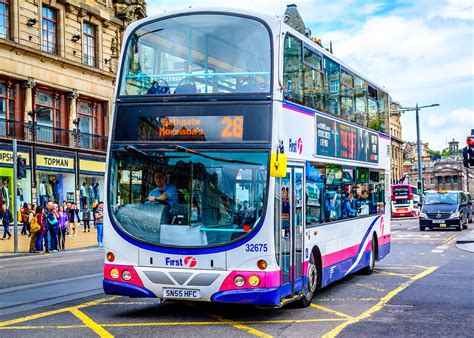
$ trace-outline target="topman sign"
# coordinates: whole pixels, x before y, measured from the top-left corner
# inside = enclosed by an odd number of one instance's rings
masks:
[[[72,158],[54,155],[49,155],[37,154],[36,157],[36,162],[37,166],[61,169],[67,169],[74,170],[74,159]]]

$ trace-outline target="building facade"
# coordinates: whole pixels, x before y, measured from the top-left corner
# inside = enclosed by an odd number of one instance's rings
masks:
[[[403,177],[403,151],[402,128],[400,119],[401,113],[399,110],[401,106],[398,102],[390,102],[390,124],[391,146],[391,163],[392,183],[396,184],[400,182]]]
[[[0,0],[0,179],[8,182],[8,192],[13,195],[13,170],[12,139],[18,139],[18,152],[27,162],[27,177],[18,181],[17,193],[21,194],[17,201],[38,202],[48,199],[59,201],[79,201],[80,187],[85,181],[88,195],[90,187],[98,184],[95,199],[103,198],[105,163],[108,129],[108,119],[110,115],[122,35],[126,26],[146,15],[145,0],[99,0],[95,1],[61,0]]]

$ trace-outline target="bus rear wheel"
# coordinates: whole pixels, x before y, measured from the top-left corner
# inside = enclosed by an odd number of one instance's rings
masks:
[[[299,307],[304,307],[302,308],[308,307],[311,303],[317,288],[319,274],[318,267],[315,262],[314,254],[311,254],[310,260],[308,266],[308,275],[307,273],[308,281],[306,293],[303,296],[298,302]]]

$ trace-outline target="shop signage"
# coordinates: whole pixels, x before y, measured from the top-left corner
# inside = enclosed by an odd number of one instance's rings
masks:
[[[5,164],[12,165],[13,163],[13,151],[0,149],[0,164]],[[28,167],[30,164],[30,158],[29,153],[25,152],[18,151],[17,154],[22,157],[26,159],[26,163]]]
[[[85,159],[79,159],[79,167],[81,172],[92,172],[96,173],[105,174],[106,164],[106,162],[102,161],[89,160]]]
[[[379,143],[378,135],[367,130],[336,121],[320,116],[316,116],[317,132],[316,151],[317,155],[353,160],[357,160],[363,162],[378,163]]]
[[[37,166],[41,167],[45,167],[61,169],[67,169],[74,170],[74,159],[72,158],[59,156],[57,155],[49,155],[37,154],[36,157],[36,162]]]

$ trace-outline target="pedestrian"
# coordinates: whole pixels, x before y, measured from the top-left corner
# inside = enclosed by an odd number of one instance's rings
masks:
[[[68,215],[68,211],[69,211],[70,204],[64,200],[63,200],[62,204],[63,208],[63,212],[67,214],[65,215]],[[66,225],[66,235],[70,236],[69,235],[69,224],[67,220]]]
[[[58,215],[59,215],[58,219],[59,227],[59,234],[58,239],[59,249],[63,251],[65,251],[66,228],[67,226],[68,221],[68,217],[67,213],[64,209],[64,206],[60,206],[59,209]]]
[[[37,205],[34,202],[33,204],[29,204],[29,208],[31,208],[31,212],[28,215],[28,224],[27,228],[29,232],[29,238],[31,235],[31,221],[34,216],[35,216],[36,212]]]
[[[58,234],[59,230],[58,217],[56,212],[55,205],[52,201],[48,201],[48,210],[46,216],[46,221],[48,229],[50,236],[50,246],[49,251],[53,252],[57,252],[58,250]]]
[[[2,218],[2,223],[4,227],[4,232],[2,240],[5,240],[7,233],[8,235],[8,239],[12,238],[11,237],[11,233],[9,231],[9,226],[10,224],[13,220],[13,218],[10,211],[7,208],[7,204],[3,204],[2,207],[2,209],[0,213],[0,218]]]
[[[85,204],[83,210],[82,218],[84,225],[84,234],[86,231],[90,232],[90,224],[89,224],[91,217],[90,211],[87,204]]]
[[[103,247],[103,202],[99,200],[98,205],[98,206],[95,212],[96,225],[97,229],[97,235],[98,245],[99,247]]]
[[[2,200],[4,205],[6,205],[6,208],[9,209],[10,203],[10,198],[8,190],[8,185],[9,181],[6,179],[3,180],[1,195],[2,195]]]
[[[28,215],[30,234],[30,241],[29,252],[32,253],[36,252],[36,244],[38,232],[42,229],[35,214],[34,209],[32,209],[32,212]]]
[[[27,233],[27,223],[28,217],[27,213],[28,209],[28,203],[24,202],[23,205],[23,206],[20,210],[20,214],[21,218],[19,218],[22,222],[23,223],[21,231],[21,235],[26,235]]]
[[[36,212],[35,218],[40,227],[40,229],[37,233],[36,240],[36,253],[42,253],[43,249],[43,238],[46,233],[46,229],[44,217],[44,209],[40,206],[38,206]]]
[[[80,221],[78,210],[77,208],[76,210],[76,204],[72,202],[71,207],[68,212],[68,222],[70,226],[70,235],[77,236],[77,230],[78,224]]]

